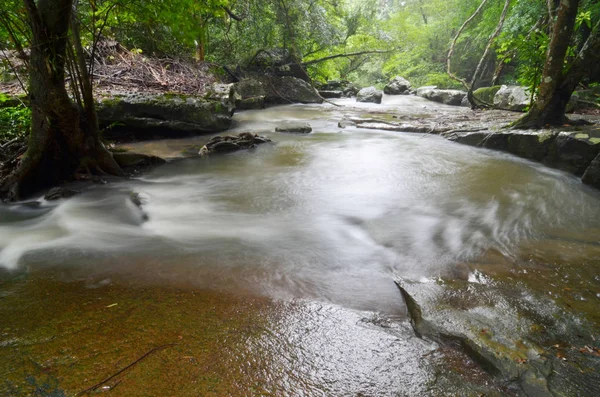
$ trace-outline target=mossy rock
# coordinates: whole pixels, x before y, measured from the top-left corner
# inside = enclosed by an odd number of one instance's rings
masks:
[[[100,99],[97,104],[98,115],[101,127],[105,129],[105,136],[112,139],[122,140],[129,139],[144,139],[177,137],[224,131],[230,127],[232,120],[233,108],[230,104],[189,95],[177,94],[127,94],[125,95],[114,95],[110,97]]]
[[[487,87],[482,87],[477,89],[473,91],[473,96],[474,94],[475,98],[485,102],[489,104],[493,104],[494,100],[494,97],[501,87],[501,85],[495,85],[497,86]]]

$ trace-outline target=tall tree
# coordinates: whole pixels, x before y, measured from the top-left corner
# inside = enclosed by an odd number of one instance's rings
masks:
[[[71,100],[65,86],[65,69],[67,61],[67,49],[72,54],[82,53],[79,40],[69,40],[69,26],[72,22],[73,0],[23,0],[31,33],[31,52],[29,66],[30,87],[29,94],[32,113],[32,122],[27,151],[13,171],[2,180],[1,191],[11,199],[18,199],[45,187],[70,179],[78,172],[121,175],[122,171],[100,140],[99,131],[95,117],[93,101],[89,102],[91,92],[82,93],[87,100],[78,106]],[[73,62],[73,68],[79,68],[79,75],[85,73],[85,62]],[[81,84],[83,91],[91,90],[91,84]]]
[[[579,7],[581,0],[560,0],[556,10],[552,9],[553,2],[549,1],[550,14],[554,16],[555,21],[552,27],[551,37],[547,52],[537,99],[527,114],[512,126],[519,129],[538,128],[548,125],[561,125],[569,121],[565,114],[567,105],[573,92],[581,80],[600,60],[600,21],[597,22],[572,62],[566,66],[565,60],[571,43]]]

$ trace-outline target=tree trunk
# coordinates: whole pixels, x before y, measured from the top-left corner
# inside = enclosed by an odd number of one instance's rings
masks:
[[[590,58],[598,58],[597,54],[588,53],[593,46],[585,45],[575,63],[566,73],[563,72],[565,59],[573,32],[580,0],[561,0],[556,13],[556,21],[553,27],[540,84],[538,97],[528,113],[515,123],[513,127],[522,129],[533,128],[540,128],[547,125],[562,125],[568,121],[565,114],[567,105],[573,92],[582,76],[579,65],[581,57],[588,63]]]
[[[98,127],[87,122],[81,110],[71,101],[65,87],[65,67],[69,25],[72,8],[72,0],[40,0],[36,3],[32,0],[24,0],[32,33],[31,53],[29,69],[30,77],[30,100],[32,112],[32,119],[27,151],[16,167],[2,182],[2,193],[10,200],[19,199],[47,187],[72,179],[78,171],[121,175],[122,171],[100,141]]]

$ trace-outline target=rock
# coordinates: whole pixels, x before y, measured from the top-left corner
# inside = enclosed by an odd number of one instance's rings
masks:
[[[349,98],[357,95],[360,90],[354,84],[350,83],[349,83],[342,89],[343,95],[344,97]]]
[[[236,107],[238,110],[255,109],[261,109],[265,107],[266,90],[265,89],[262,82],[256,79],[246,79],[234,84],[234,89],[238,96],[236,99]]]
[[[390,80],[390,81],[384,88],[384,93],[390,95],[407,95],[410,93],[412,86],[410,82],[404,78],[399,76],[397,76]]]
[[[210,101],[218,101],[229,107],[232,112],[236,109],[236,102],[241,98],[240,94],[236,90],[235,84],[228,84],[214,83],[211,87],[205,96],[206,99]]]
[[[600,161],[598,157],[600,153],[600,134],[593,131],[588,133],[572,132],[530,131],[510,130],[493,133],[486,131],[450,133],[445,138],[464,144],[507,152],[523,158],[539,162],[551,167],[560,169],[578,176],[582,176],[582,182],[600,188]]]
[[[260,50],[247,64],[246,69],[254,75],[274,75],[278,77],[294,77],[308,82],[310,79],[301,65],[301,60],[287,49],[270,49],[268,50]]]
[[[444,90],[435,88],[435,86],[429,86],[425,87],[421,87],[417,89],[417,95],[426,99],[441,103],[448,105],[456,106],[460,106],[463,100],[467,93],[463,91],[457,90]]]
[[[138,167],[137,168],[143,167],[143,168],[166,163],[166,161],[160,157],[138,153],[130,152],[113,152],[113,158],[121,168],[126,169]]]
[[[349,120],[342,120],[338,123],[338,127],[343,129],[349,127],[356,127],[357,125],[357,123],[353,121]]]
[[[307,123],[291,121],[285,121],[276,127],[276,132],[292,133],[307,134],[312,132],[312,127]]]
[[[249,149],[253,148],[257,145],[272,141],[269,138],[250,133],[241,133],[236,136],[232,135],[228,136],[216,136],[210,139],[201,149],[198,154],[202,156],[217,153],[229,153],[245,149]]]
[[[186,95],[148,94],[137,93],[118,95],[99,99],[97,106],[99,120],[101,127],[106,129],[104,134],[108,139],[125,140],[132,137],[139,140],[148,139],[187,136],[226,130],[231,126],[233,107],[216,100],[208,100],[196,96]]]
[[[378,90],[374,87],[368,87],[360,90],[357,95],[357,102],[365,102],[372,103],[381,104],[382,100],[383,92]]]
[[[543,159],[544,164],[572,173],[578,176],[582,176],[600,152],[600,136],[594,137],[587,133],[567,132],[561,132],[557,136],[547,157]]]
[[[320,88],[323,90],[342,91],[348,82],[345,82],[337,80],[330,80],[325,84],[323,84]]]
[[[530,104],[530,95],[528,91],[525,87],[517,86],[510,86],[502,85],[501,87],[494,96],[493,105],[501,109],[516,111],[524,111]]]
[[[278,104],[301,103],[322,103],[323,99],[319,95],[306,81],[293,77],[279,77],[261,76],[256,78],[246,79],[234,84],[235,90],[240,97],[235,104],[238,109],[261,108],[267,105]]]
[[[422,97],[426,92],[437,89],[437,86],[433,86],[423,86],[419,87],[415,90],[415,94]]]
[[[498,86],[486,87],[481,87],[473,91],[473,94],[475,98],[489,104],[494,104],[494,98],[496,94],[501,88],[503,86],[497,85]]]
[[[48,191],[44,198],[45,200],[49,201],[53,201],[61,199],[68,198],[75,196],[82,192],[75,190],[62,187],[54,187]]]
[[[596,188],[600,189],[600,152],[594,159],[588,167],[582,177],[582,181],[586,184]]]
[[[319,93],[323,98],[341,98],[343,94],[343,92],[341,91],[334,91],[324,90],[320,90]]]
[[[460,106],[463,107],[471,107],[471,105],[468,99],[468,95],[465,95],[461,102]]]

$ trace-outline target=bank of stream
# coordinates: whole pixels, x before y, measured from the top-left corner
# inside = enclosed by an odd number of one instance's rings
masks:
[[[508,395],[599,395],[600,321],[597,310],[600,299],[600,193],[585,186],[574,176],[502,153],[460,145],[434,135],[352,127],[339,129],[339,120],[357,117],[429,119],[438,124],[468,116],[470,110],[436,104],[416,97],[394,97],[381,106],[337,100],[343,107],[328,105],[289,105],[235,114],[233,133],[250,132],[270,137],[275,143],[232,154],[191,157],[211,136],[132,143],[124,147],[174,160],[136,179],[86,187],[80,196],[56,202],[17,203],[0,207],[0,355],[0,392],[10,395],[29,395],[37,389],[70,396],[97,385],[95,391],[131,396],[172,395],[333,395],[337,396]],[[297,135],[273,132],[285,120],[309,122],[314,133]],[[426,328],[413,327],[415,320],[396,283],[418,304]],[[130,201],[132,191],[142,200],[141,208]]]

